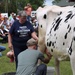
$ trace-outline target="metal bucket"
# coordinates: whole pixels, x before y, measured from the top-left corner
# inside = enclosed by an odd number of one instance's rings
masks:
[[[54,75],[55,69],[54,67],[47,67],[47,75]]]

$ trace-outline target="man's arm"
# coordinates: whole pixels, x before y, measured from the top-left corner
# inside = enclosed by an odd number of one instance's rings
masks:
[[[38,38],[35,32],[34,31],[31,35],[33,39],[37,40],[38,42]]]
[[[47,57],[41,56],[40,55],[40,60],[45,63],[48,64],[52,56],[50,53],[51,52],[48,52],[47,48],[45,52],[46,56]]]
[[[41,59],[42,61],[43,62],[47,64],[48,64],[52,56],[48,50],[46,49],[45,53],[46,55],[47,56]]]

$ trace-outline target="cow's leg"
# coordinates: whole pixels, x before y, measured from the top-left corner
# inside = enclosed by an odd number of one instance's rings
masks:
[[[55,59],[55,65],[56,75],[60,75],[60,66],[59,68],[60,64],[59,59],[58,61],[56,57]]]
[[[75,75],[75,51],[73,51],[70,57],[70,60],[72,69],[73,75]]]

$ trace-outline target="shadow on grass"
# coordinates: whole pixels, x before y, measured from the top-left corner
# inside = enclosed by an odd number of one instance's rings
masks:
[[[17,73],[15,72],[10,72],[2,74],[3,75],[15,75]]]

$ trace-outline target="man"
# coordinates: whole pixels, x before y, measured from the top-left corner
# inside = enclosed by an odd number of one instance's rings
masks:
[[[13,12],[12,17],[10,21],[10,27],[17,19],[16,18],[16,14],[14,13]]]
[[[44,54],[38,50],[37,49],[37,42],[33,39],[31,39],[27,41],[27,45],[28,49],[25,50],[18,55],[18,66],[17,70],[16,75],[46,75],[47,67],[45,64],[40,64],[38,67],[37,64],[39,58],[42,62],[47,63],[48,63],[52,56],[47,50],[46,53],[47,57],[44,57]]]

